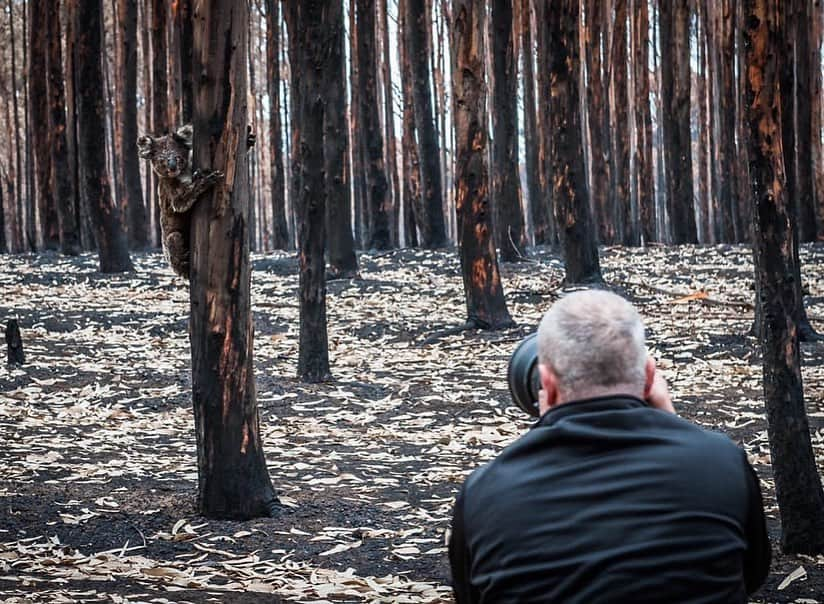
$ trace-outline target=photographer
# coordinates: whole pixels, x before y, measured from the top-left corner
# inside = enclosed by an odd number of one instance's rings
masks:
[[[636,310],[626,300],[605,291],[588,290],[570,294],[559,300],[543,318],[537,335],[540,382],[539,419],[530,431],[466,479],[455,505],[449,551],[456,603],[555,602],[742,602],[763,583],[769,570],[770,554],[759,482],[743,451],[724,435],[702,429],[676,416],[667,387],[645,349],[643,324]]]

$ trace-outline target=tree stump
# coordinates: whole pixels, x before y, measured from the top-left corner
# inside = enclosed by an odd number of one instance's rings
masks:
[[[5,331],[5,339],[7,344],[8,356],[8,364],[22,364],[25,362],[21,336],[18,322],[14,318],[8,321]]]

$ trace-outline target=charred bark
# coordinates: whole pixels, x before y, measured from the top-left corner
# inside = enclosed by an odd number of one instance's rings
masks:
[[[614,193],[617,217],[617,239],[625,245],[632,246],[640,245],[640,237],[636,215],[633,209],[630,180],[630,158],[631,124],[629,95],[628,34],[629,33],[628,12],[628,0],[615,0],[614,27],[612,46],[612,101],[614,109],[610,112],[614,123],[613,138],[615,179],[616,189]]]
[[[519,0],[521,4],[521,17],[520,30],[521,34],[524,111],[524,132],[527,196],[535,244],[539,245],[549,243],[549,208],[540,182],[539,163],[538,123],[535,103],[534,50],[532,31],[531,0]]]
[[[550,68],[551,92],[550,116],[553,135],[552,155],[553,179],[553,194],[556,223],[563,247],[566,266],[565,283],[570,284],[595,284],[603,282],[600,270],[595,231],[587,194],[581,123],[579,66],[579,9],[577,0],[560,0],[557,10],[547,10],[550,44],[550,55],[554,58]]]
[[[118,208],[112,201],[109,177],[106,168],[106,154],[105,131],[101,126],[105,121],[104,88],[101,61],[101,37],[103,13],[101,0],[82,0],[71,7],[75,31],[83,33],[77,37],[75,51],[77,81],[83,82],[83,86],[78,86],[76,92],[78,125],[77,138],[80,192],[89,211],[99,255],[100,270],[105,273],[122,272],[133,270],[120,220]]]
[[[782,140],[781,61],[791,59],[784,55],[782,46],[786,34],[780,22],[780,4],[774,0],[746,0],[743,7],[745,14],[746,85],[745,94],[749,127],[749,169],[751,177],[751,200],[755,219],[754,238],[755,276],[760,309],[759,317],[765,399],[771,455],[782,528],[781,544],[785,552],[816,554],[824,551],[824,496],[812,446],[803,395],[798,333],[793,311],[799,303],[795,279],[797,261],[793,252],[797,236],[792,209],[793,202],[787,195]]]
[[[398,45],[401,75],[403,107],[402,124],[402,154],[404,213],[403,217],[405,240],[407,246],[418,247],[417,227],[418,221],[417,217],[425,216],[421,192],[421,171],[418,152],[416,135],[412,68],[407,44],[404,42]],[[406,20],[407,9],[406,5],[410,0],[399,0],[399,28],[404,36],[408,26]]]
[[[429,35],[430,29],[427,25],[427,2],[423,0],[406,0],[404,37],[411,68],[413,99],[412,104],[417,135],[417,154],[420,161],[420,186],[422,205],[415,214],[416,223],[420,232],[422,246],[429,249],[443,247],[447,244],[443,205],[443,175],[441,169],[438,137],[433,109],[429,51],[430,46]]]
[[[489,175],[487,161],[487,119],[485,94],[484,33],[484,7],[472,0],[454,0],[452,13],[453,21],[451,49],[453,88],[453,113],[456,131],[456,203],[461,264],[467,308],[467,324],[484,329],[499,329],[511,326],[513,322],[507,309],[492,235],[489,199]]]
[[[281,104],[280,93],[280,50],[279,46],[280,30],[280,2],[276,0],[266,0],[267,46],[267,81],[269,97],[269,128],[271,151],[271,170],[273,238],[272,242],[274,249],[289,249],[289,238],[285,204],[285,180],[282,146]]]
[[[136,143],[138,133],[137,116],[137,0],[118,0],[120,20],[120,72],[122,80],[117,88],[120,96],[119,102],[123,119],[117,124],[119,137],[122,142],[121,173],[122,190],[121,211],[125,212],[129,243],[133,248],[142,249],[148,246],[148,224],[146,207],[143,201],[139,162]]]
[[[632,61],[634,81],[634,116],[637,139],[635,153],[635,178],[642,243],[647,244],[656,240],[656,217],[654,191],[652,138],[652,125],[650,103],[649,44],[649,17],[647,0],[633,0],[634,5],[631,14]]]
[[[345,168],[349,151],[346,118],[346,103],[344,49],[344,30],[342,6],[341,2],[329,2],[324,13],[328,30],[326,34],[327,55],[323,63],[325,71],[321,80],[326,83],[323,89],[326,106],[324,110],[323,145],[324,174],[326,182],[326,238],[328,242],[328,257],[329,273],[332,278],[351,278],[357,276],[358,267],[354,247],[351,220],[351,196]]]
[[[150,0],[151,7],[150,12],[151,16],[150,35],[152,57],[151,72],[151,93],[150,102],[153,131],[159,136],[171,130],[168,121],[168,95],[166,26],[167,21],[166,4],[165,0]],[[155,224],[156,237],[160,242],[160,220],[159,201],[155,195],[155,203],[153,208]],[[153,176],[155,191],[157,188],[157,177]]]
[[[697,229],[693,193],[690,124],[690,93],[691,87],[689,34],[690,14],[690,0],[668,0],[660,2],[660,21],[662,65],[662,88],[664,149],[667,189],[667,202],[673,244],[697,243]]]
[[[193,119],[194,133],[193,164],[197,168],[222,170],[225,180],[193,208],[191,230],[192,256],[190,276],[192,379],[198,462],[198,511],[207,517],[245,519],[272,514],[278,502],[268,474],[261,441],[253,365],[253,327],[250,304],[249,219],[249,189],[246,148],[247,122],[246,84],[248,19],[247,3],[230,0],[218,0],[210,3],[198,3],[194,12],[193,47],[194,98]]]
[[[367,247],[380,250],[387,249],[391,246],[389,224],[391,212],[383,154],[383,136],[380,123],[376,81],[377,77],[375,22],[375,3],[368,0],[357,0],[357,37],[356,58],[358,65],[359,119],[363,134],[362,142],[364,149],[365,173],[367,184],[367,203],[370,227]]]

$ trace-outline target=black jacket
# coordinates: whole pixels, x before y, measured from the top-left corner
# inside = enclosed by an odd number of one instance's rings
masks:
[[[563,404],[547,412],[530,431],[467,479],[456,502],[449,551],[457,604],[480,603],[486,604],[538,602],[623,603],[743,603],[763,582],[769,570],[770,550],[758,480],[743,451],[726,436],[700,428],[672,414],[650,408],[634,397],[604,397]]]

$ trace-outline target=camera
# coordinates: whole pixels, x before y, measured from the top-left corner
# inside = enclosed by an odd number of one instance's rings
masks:
[[[539,399],[540,382],[538,362],[537,332],[522,340],[515,349],[510,358],[507,373],[507,377],[510,394],[515,405],[528,414],[534,417],[539,417],[538,397]]]

